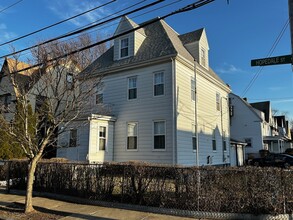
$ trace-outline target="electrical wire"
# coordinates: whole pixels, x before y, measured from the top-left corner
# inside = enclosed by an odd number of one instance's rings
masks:
[[[177,0],[173,2],[167,4],[145,12],[135,16],[129,17],[132,19],[139,17],[140,17],[147,14],[167,7],[182,1],[186,1],[184,0]],[[109,25],[97,28],[93,28],[95,29],[86,33],[90,34],[97,31],[102,30],[106,28],[109,28],[118,24],[120,23],[118,22],[116,22]],[[119,11],[115,12],[111,15],[119,13],[137,5],[142,3],[143,2],[147,1],[148,0],[144,0],[137,3]],[[59,41],[56,44],[67,42],[74,39],[78,38],[81,35],[77,35],[79,36],[72,37],[65,40]],[[99,21],[104,19],[106,18],[102,18],[84,26],[82,27],[86,27]],[[23,56],[28,54],[31,52],[27,51],[29,52],[23,53],[20,55]],[[81,29],[82,28],[80,28],[73,30],[73,31]],[[0,57],[0,59],[4,59],[4,57]],[[68,33],[70,33],[69,31]]]
[[[276,39],[268,53],[266,57],[266,58],[270,57],[273,53],[275,49],[280,41],[286,30],[289,24],[289,20],[290,22],[289,18],[284,25]],[[248,85],[245,89],[242,95],[242,97],[245,96],[245,95],[253,85],[257,79],[264,68],[264,66],[261,66],[258,70],[257,72],[251,80]]]
[[[12,4],[1,10],[0,9],[0,13],[1,13],[10,8],[23,1],[24,0],[20,0]]]
[[[0,58],[4,58],[10,56],[12,56],[25,51],[28,50],[32,49],[39,46],[50,43],[51,42],[56,41],[60,39],[81,33],[93,28],[110,22],[115,20],[119,18],[139,11],[157,4],[162,2],[166,0],[156,0],[156,1],[133,10],[129,12],[127,12],[121,15],[119,15],[104,21],[98,23],[74,32],[67,34],[62,35],[58,37],[54,38],[51,39],[36,45],[31,46],[26,48],[0,57]]]
[[[68,21],[73,19],[90,12],[96,10],[100,8],[108,5],[116,1],[117,0],[111,0],[111,1],[104,4],[100,5],[96,7],[81,13],[71,17],[58,22],[53,24],[40,29],[24,35],[19,37],[3,43],[1,44],[0,45],[1,46],[6,45],[10,43],[14,42],[27,37],[35,34],[45,30],[53,27]]]

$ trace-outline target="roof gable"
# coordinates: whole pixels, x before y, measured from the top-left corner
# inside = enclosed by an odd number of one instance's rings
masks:
[[[115,36],[130,30],[135,28],[139,26],[138,24],[137,24],[126,16],[123,16],[120,21],[117,28],[116,29],[114,35]],[[143,28],[142,28],[137,31],[140,32],[138,33],[145,34]]]

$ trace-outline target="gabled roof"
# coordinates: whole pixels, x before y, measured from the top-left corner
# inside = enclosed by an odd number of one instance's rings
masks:
[[[182,42],[184,45],[187,44],[194,42],[199,41],[203,33],[204,29],[205,28],[202,28],[185,34],[180,35],[179,37]]]
[[[270,120],[271,111],[270,108],[270,101],[263,101],[265,102],[250,103],[251,106],[259,110],[260,111],[262,111],[265,115],[265,119],[269,124]]]
[[[180,35],[176,32],[163,20],[158,21],[150,24],[138,30],[143,30],[146,36],[145,40],[142,43],[135,55],[128,58],[117,60],[113,60],[114,46],[113,46],[107,51],[94,61],[82,74],[101,74],[112,71],[117,70],[124,67],[128,67],[131,65],[139,65],[139,64],[166,57],[175,57],[178,55],[180,55],[193,64],[195,58],[191,55],[185,47],[184,44],[200,39],[204,30],[203,28],[186,34]],[[126,17],[123,17],[114,35],[120,33],[120,29],[124,29],[121,26],[121,22],[126,22],[130,26],[136,27],[136,24]],[[221,84],[226,85],[215,73],[210,67],[208,74],[213,78],[220,82]]]
[[[126,16],[123,16],[120,21],[118,26],[114,34],[114,36],[115,36],[128,30],[134,29],[135,28],[139,26],[138,24],[137,24]],[[137,31],[142,34],[145,35],[144,30],[143,28],[139,29]]]

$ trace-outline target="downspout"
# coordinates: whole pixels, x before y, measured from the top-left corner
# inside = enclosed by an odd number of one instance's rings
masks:
[[[200,165],[199,160],[199,142],[198,127],[198,105],[197,86],[197,62],[195,58],[194,61],[194,73],[195,89],[195,100],[194,105],[195,103],[194,110],[195,108],[194,113],[195,111],[194,116],[195,123],[196,141],[196,165],[198,166]]]
[[[173,132],[172,143],[173,141],[172,163],[174,165],[176,165],[178,161],[177,158],[177,102],[176,83],[176,70],[175,72],[176,66],[175,59],[173,58],[171,58],[172,64],[172,102],[172,109],[173,127]]]

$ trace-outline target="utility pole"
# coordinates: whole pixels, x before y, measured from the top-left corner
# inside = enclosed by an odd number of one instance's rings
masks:
[[[290,24],[291,42],[291,56],[293,53],[293,0],[288,0],[289,17]]]

